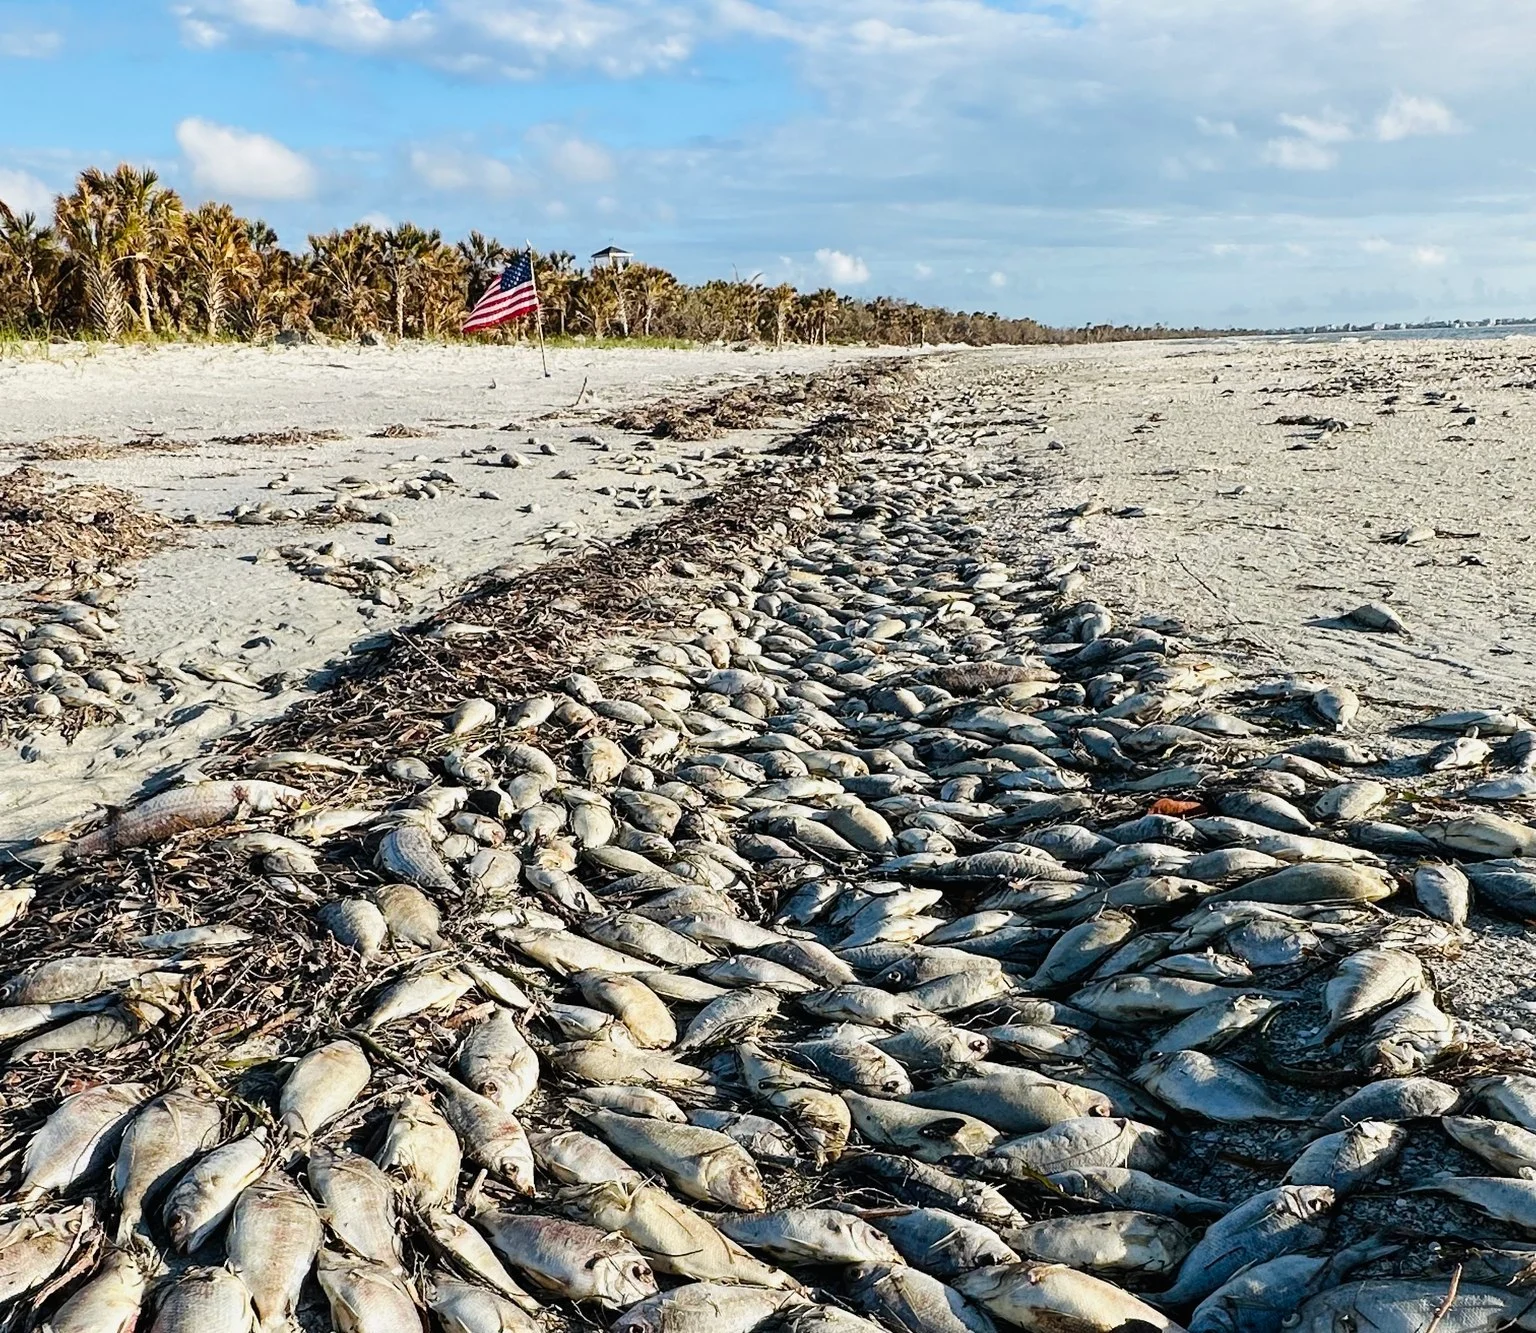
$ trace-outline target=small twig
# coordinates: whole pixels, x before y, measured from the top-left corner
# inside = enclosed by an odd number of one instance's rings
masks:
[[[1435,1333],[1454,1305],[1459,1289],[1462,1272],[1462,1267],[1459,1263],[1453,1272],[1447,1293],[1441,1304],[1425,1329],[1423,1333]]]

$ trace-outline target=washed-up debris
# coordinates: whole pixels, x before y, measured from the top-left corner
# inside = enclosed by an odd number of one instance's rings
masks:
[[[976,473],[908,424],[926,404],[898,368],[872,374],[863,427],[812,434],[712,498],[610,548],[485,582],[282,719],[228,741],[208,780],[147,798],[59,847],[56,867],[12,876],[34,895],[2,936],[13,967],[0,982],[0,1129],[9,1166],[0,1301],[36,1326],[79,1327],[82,1308],[152,1327],[398,1329],[559,1329],[597,1319],[622,1332],[1182,1329],[1503,1328],[1529,1312],[1528,1237],[1536,1219],[1536,1083],[1527,1046],[1462,1019],[1436,988],[1435,965],[1495,913],[1536,918],[1536,827],[1459,802],[1457,767],[1403,775],[1347,733],[1370,707],[1345,683],[1259,682],[993,548],[979,506],[1024,472]],[[1517,729],[1475,761],[1524,771],[1532,748]]]

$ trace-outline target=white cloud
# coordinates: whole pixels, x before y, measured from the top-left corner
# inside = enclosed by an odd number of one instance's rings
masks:
[[[922,262],[914,263],[914,272],[917,277],[921,279],[927,279],[933,276],[934,271],[931,265]]]
[[[316,184],[316,171],[305,157],[268,136],[217,124],[195,117],[182,120],[176,128],[177,141],[189,161],[196,184],[212,193],[247,199],[300,199],[313,194]]]
[[[351,52],[410,58],[450,72],[475,76],[527,77],[551,66],[590,67],[620,78],[674,66],[692,52],[703,18],[689,6],[650,0],[443,0],[439,4],[421,3],[399,18],[389,17],[373,0],[185,0],[175,8],[187,42],[202,47],[241,36],[311,43]]]
[[[614,174],[615,166],[612,156],[603,146],[555,127],[537,127],[526,138],[545,158],[550,168],[564,179],[578,183],[595,183],[609,180]]]
[[[1413,248],[1411,258],[1414,263],[1426,267],[1439,267],[1447,263],[1449,257],[1446,251],[1439,247],[1428,245],[1421,245]]]
[[[1320,118],[1302,115],[1283,114],[1278,117],[1281,124],[1318,143],[1333,143],[1347,141],[1353,137],[1353,131],[1347,121],[1332,115]]]
[[[988,284],[995,289],[1000,289],[1006,287],[1008,283],[1007,275],[1000,271],[994,271],[989,274],[988,280]]]
[[[451,193],[466,192],[494,195],[504,195],[516,192],[524,182],[515,170],[501,159],[449,149],[416,147],[409,152],[410,170],[420,182],[432,190]]]
[[[55,31],[39,30],[16,30],[12,31],[0,31],[0,57],[23,59],[43,59],[56,55],[63,45],[61,34]]]
[[[1444,104],[1434,99],[1397,94],[1377,118],[1374,131],[1379,139],[1389,142],[1420,135],[1441,135],[1456,132],[1460,127],[1454,116]]]
[[[1233,139],[1238,138],[1238,130],[1234,122],[1227,120],[1213,120],[1198,114],[1194,119],[1196,126],[1200,133],[1210,137]]]
[[[394,220],[388,215],[379,211],[374,211],[365,214],[358,219],[360,224],[370,226],[379,231],[391,231],[394,226]]]
[[[815,259],[828,279],[835,284],[848,286],[862,284],[870,279],[870,271],[862,259],[835,249],[822,248],[815,251]]]
[[[20,213],[33,212],[40,218],[47,218],[52,210],[54,194],[42,181],[26,172],[0,167],[0,200],[15,212]]]
[[[1310,138],[1284,137],[1268,141],[1264,150],[1264,160],[1272,165],[1288,170],[1303,171],[1325,171],[1337,164],[1338,156],[1336,152]]]

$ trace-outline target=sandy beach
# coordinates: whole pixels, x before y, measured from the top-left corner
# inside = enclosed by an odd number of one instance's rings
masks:
[[[345,655],[350,644],[415,618],[463,580],[498,567],[521,568],[557,553],[613,539],[715,484],[740,454],[768,447],[788,420],[702,442],[659,439],[597,425],[620,407],[676,396],[707,397],[735,386],[867,360],[868,353],[798,347],[772,352],[561,349],[551,351],[546,379],[536,349],[423,345],[371,348],[343,345],[277,347],[53,347],[46,354],[0,357],[0,469],[32,459],[58,479],[120,487],[145,509],[177,524],[165,548],[124,571],[132,585],[118,603],[117,651],[161,676],[158,683],[133,692],[126,721],[93,725],[70,744],[49,728],[25,729],[0,749],[0,840],[29,837],[128,798],[144,779],[191,759],[205,743],[242,721],[277,714],[291,704],[308,674]],[[420,567],[399,585],[400,605],[392,608],[292,572],[278,548],[325,542],[355,557],[401,555]],[[316,529],[294,521],[236,525],[230,516],[239,506],[284,505],[307,509],[331,497],[371,492],[436,470],[452,477],[435,499],[387,493],[365,506],[391,519]],[[202,669],[255,682],[277,679],[270,690],[193,674]],[[34,588],[0,586],[0,616],[20,597]],[[241,441],[288,432],[298,443]]]
[[[0,758],[0,816],[10,837],[27,837],[123,800],[149,775],[193,758],[204,743],[243,720],[282,712],[307,677],[359,640],[407,622],[468,577],[612,539],[717,483],[739,455],[768,447],[793,418],[703,441],[658,439],[597,425],[622,407],[666,397],[705,398],[733,386],[847,366],[871,355],[847,349],[766,351],[555,350],[545,379],[534,350],[408,345],[389,349],[343,346],[52,349],[51,356],[0,360],[0,460],[35,460],[59,479],[112,485],[177,524],[169,546],[131,568],[115,645],[132,661],[160,668],[172,683],[136,693],[128,721],[91,727],[71,744],[44,729],[13,739]],[[1531,341],[1517,337],[1493,341],[1386,340],[1322,343],[1257,340],[911,352],[922,382],[948,398],[932,425],[968,438],[976,467],[1021,461],[1034,483],[988,519],[1022,554],[1089,573],[1095,595],[1116,609],[1166,616],[1252,668],[1350,681],[1385,723],[1426,709],[1526,703],[1536,679],[1536,598],[1527,575],[1536,469]],[[385,553],[417,563],[394,608],[296,574],[278,552],[329,541],[354,558]],[[452,477],[435,499],[386,494],[365,506],[393,524],[233,523],[237,506],[308,506],[436,471]],[[1390,603],[1411,633],[1385,636],[1340,624],[1336,616],[1367,600]],[[302,443],[260,443],[259,436],[285,431]],[[250,682],[199,679],[199,668]]]
[[[698,1299],[747,1305],[751,1328],[824,1333],[829,1315],[784,1272],[823,1264],[817,1208],[850,1205],[872,1224],[827,1282],[899,1331],[911,1296],[1020,1323],[1010,1284],[1059,1311],[1112,1309],[1121,1327],[1199,1327],[1205,1299],[1249,1300],[1225,1283],[1229,1225],[1296,1233],[1278,1251],[1330,1249],[1271,1302],[1432,1312],[1456,1285],[1503,1319],[1528,1302],[1524,1214],[1533,1129],[1536,728],[1530,723],[1525,344],[1212,342],[847,357],[591,357],[485,403],[486,359],[432,348],[278,354],[178,349],[6,367],[23,426],[4,447],[62,485],[115,486],[121,508],[170,520],[154,553],[32,586],[12,585],[0,628],[18,647],[0,706],[16,734],[1,768],[8,1041],[0,1138],[28,1142],[19,1188],[64,1178],[166,1257],[170,1293],[266,1279],[237,1209],[326,1197],[338,1162],[370,1156],[392,1190],[436,1211],[383,1219],[380,1260],[324,1249],[318,1220],[278,1295],[316,1330],[336,1282],[367,1279],[415,1321],[417,1293],[389,1265],[484,1230],[473,1279],[541,1269],[516,1236],[582,1219],[581,1244],[634,1245],[621,1286],[547,1273],[532,1309],[549,1333],[579,1326],[569,1301],[666,1312]],[[50,1155],[65,1077],[129,1120],[119,1163],[168,1123],[201,1125],[189,1161],[243,1114],[227,1154],[260,1172],[269,1152],[250,1115],[305,1137],[306,1185],[281,1160],[208,1225],[233,1267],[199,1268],[174,1205],[162,1228]],[[992,1249],[963,1263],[906,1231],[917,1203],[942,1208],[941,1229]],[[97,1215],[54,1201],[46,1225],[85,1233]],[[433,1269],[425,1299],[486,1301]],[[1339,619],[1366,601],[1397,629]]]

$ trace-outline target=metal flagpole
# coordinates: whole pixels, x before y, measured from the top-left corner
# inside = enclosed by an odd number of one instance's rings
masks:
[[[548,369],[542,325],[542,303],[538,298],[535,270],[534,255],[530,241],[525,241],[529,260],[530,278],[536,302],[536,321],[544,378],[552,377]]]

